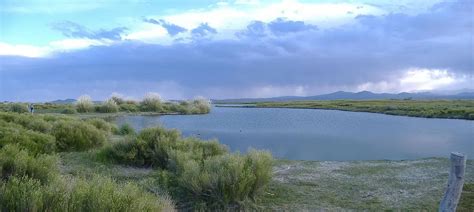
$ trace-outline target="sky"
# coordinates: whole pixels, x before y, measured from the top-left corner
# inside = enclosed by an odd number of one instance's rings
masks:
[[[337,91],[410,92],[474,89],[474,0],[402,0],[396,1],[362,0],[343,1],[329,0],[291,0],[275,1],[241,0],[215,1],[208,0],[166,1],[134,0],[66,1],[54,0],[0,0],[0,101],[47,101],[76,97],[86,94],[99,101],[116,94],[133,99],[139,99],[149,92],[159,93],[164,99],[185,99],[200,96],[216,99],[228,98],[318,95]]]

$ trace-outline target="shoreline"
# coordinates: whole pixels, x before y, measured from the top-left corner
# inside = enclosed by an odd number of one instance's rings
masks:
[[[225,106],[225,104],[223,105],[214,105],[215,107],[230,108],[256,108],[263,109],[268,108],[289,109],[295,109],[316,110],[327,110],[334,111],[353,112],[366,113],[377,114],[393,116],[406,117],[416,118],[435,119],[440,119],[457,120],[474,121],[474,119],[470,119],[453,117],[430,117],[420,116],[405,114],[393,114],[381,112],[368,111],[358,110],[343,109],[331,108],[318,108],[302,107],[272,106],[266,106],[246,105],[238,106],[234,105],[230,106]]]

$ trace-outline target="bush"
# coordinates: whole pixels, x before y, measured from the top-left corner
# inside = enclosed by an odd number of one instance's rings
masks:
[[[0,176],[2,180],[7,180],[12,177],[21,177],[25,176],[39,180],[42,183],[46,183],[54,179],[59,173],[58,164],[58,160],[56,157],[48,155],[39,155],[35,157],[30,154],[25,150],[20,150],[19,146],[13,145],[8,145],[0,149]]]
[[[147,94],[140,104],[140,109],[141,111],[150,112],[162,112],[163,110],[163,109],[160,96],[158,94],[152,93],[148,93],[150,94]]]
[[[37,132],[29,130],[26,130],[20,127],[15,127],[14,125],[10,124],[6,126],[1,126],[4,124],[0,124],[0,148],[8,144],[15,144],[19,146],[24,149],[26,149],[35,154],[42,153],[50,153],[55,151],[55,139],[52,135]]]
[[[18,113],[28,113],[29,111],[29,109],[27,105],[25,104],[19,103],[15,103],[11,105],[10,110],[10,111]]]
[[[91,179],[84,179],[62,178],[48,185],[43,185],[37,180],[25,177],[13,178],[0,184],[0,205],[2,211],[174,211],[172,202],[168,199],[151,194],[144,191],[134,184],[129,183],[122,185],[108,178],[100,177],[95,176]]]
[[[13,122],[14,122],[23,126],[24,128],[29,129],[35,131],[46,133],[50,131],[52,127],[52,125],[44,120],[40,117],[35,115],[35,116],[28,114],[22,114],[16,116]]]
[[[216,141],[202,141],[196,138],[181,138],[178,131],[159,128],[150,128],[142,131],[138,136],[128,137],[123,141],[103,149],[100,153],[101,157],[118,163],[130,165],[160,168],[166,170],[164,176],[160,175],[158,179],[162,185],[168,186],[173,195],[184,205],[192,205],[192,209],[201,210],[226,210],[230,208],[240,208],[246,202],[255,200],[269,182],[271,178],[272,164],[272,157],[270,153],[252,150],[246,155],[228,153],[227,148]]]
[[[198,98],[192,101],[193,108],[193,113],[204,114],[209,113],[211,108],[211,105],[209,100],[202,98]]]
[[[116,104],[120,105],[125,103],[125,100],[122,98],[118,96],[112,96],[110,99],[114,101]]]
[[[128,123],[124,123],[126,124],[121,125],[119,129],[118,128],[118,133],[121,135],[134,135],[135,133],[135,131],[133,127],[131,127]]]
[[[98,107],[97,106],[98,112],[105,113],[115,113],[119,111],[119,107],[116,102],[112,99],[109,99],[105,101]]]
[[[138,112],[140,109],[138,105],[136,104],[126,103],[122,103],[124,104],[120,104],[120,111],[133,112]]]
[[[80,113],[93,112],[94,110],[94,106],[90,96],[86,95],[82,95],[84,96],[80,96],[75,104],[76,106],[76,110]]]
[[[54,124],[52,131],[52,135],[54,135],[56,139],[56,145],[58,150],[63,151],[78,151],[87,150],[92,148],[101,146],[105,142],[106,138],[105,132],[99,130],[92,125],[81,121],[59,121]]]
[[[61,113],[64,114],[76,114],[77,112],[77,110],[73,108],[68,108],[70,107],[64,109],[64,111],[63,109]]]
[[[178,175],[178,191],[181,196],[180,199],[199,207],[206,206],[198,209],[218,209],[222,210],[229,207],[233,208],[240,207],[241,203],[255,199],[263,190],[264,186],[270,182],[272,170],[272,156],[267,152],[250,151],[247,155],[243,156],[238,154],[228,154],[215,157],[211,157],[201,162],[192,160],[183,161],[183,168]]]
[[[114,125],[102,119],[98,118],[93,118],[91,119],[86,120],[86,122],[94,126],[98,129],[108,133],[113,131]]]

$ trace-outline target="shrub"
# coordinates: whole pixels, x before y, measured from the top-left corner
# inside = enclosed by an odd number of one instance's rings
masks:
[[[123,103],[124,104],[120,104],[120,111],[133,112],[138,112],[140,109],[138,105],[137,104]]]
[[[121,135],[134,135],[135,133],[135,131],[133,127],[127,123],[126,123],[122,125],[121,125],[119,129],[118,128],[118,133]]]
[[[94,106],[90,96],[86,95],[82,95],[84,96],[80,96],[75,104],[76,106],[76,110],[81,113],[92,112],[94,111]]]
[[[66,108],[60,112],[63,114],[76,114],[77,112],[77,110],[73,108],[68,108],[70,107]]]
[[[98,129],[108,133],[113,131],[114,125],[102,119],[98,118],[93,118],[91,119],[86,120],[86,122],[94,126]]]
[[[270,153],[266,152],[250,151],[247,155],[229,154],[208,158],[201,162],[193,160],[187,160],[182,162],[184,167],[177,175],[177,183],[180,199],[195,206],[200,207],[205,206],[205,209],[221,209],[240,207],[243,202],[255,199],[263,190],[264,186],[268,184],[271,179],[272,159]]]
[[[52,132],[56,139],[56,145],[59,151],[78,151],[87,150],[96,147],[101,146],[105,142],[106,138],[105,133],[99,130],[92,125],[81,121],[57,121],[53,127]]]
[[[173,204],[170,200],[144,191],[134,184],[129,183],[122,185],[108,178],[96,176],[90,179],[61,178],[48,185],[43,185],[37,180],[25,177],[15,178],[0,184],[0,205],[2,211],[174,211]]]
[[[141,103],[140,101],[140,109],[141,111],[152,112],[161,112],[163,109],[160,96],[158,95],[160,94],[152,93],[148,93],[142,101]]]
[[[105,101],[98,107],[98,112],[105,113],[115,113],[119,111],[119,107],[116,102],[112,99],[109,99]]]
[[[270,153],[252,150],[246,155],[228,153],[227,148],[216,141],[202,141],[196,138],[181,138],[178,131],[159,128],[150,128],[142,131],[138,136],[128,137],[123,141],[103,149],[100,153],[101,157],[115,162],[129,165],[155,167],[166,170],[164,175],[158,175],[158,181],[163,185],[168,186],[173,195],[179,200],[182,205],[193,206],[184,209],[207,210],[226,210],[230,207],[238,209],[246,202],[255,200],[261,193],[263,189],[270,181],[272,168],[272,157]]]
[[[19,146],[13,145],[8,145],[0,149],[0,176],[2,180],[7,180],[11,177],[20,177],[25,176],[39,180],[42,183],[46,183],[54,179],[59,173],[58,165],[58,160],[56,157],[48,155],[39,155],[35,157],[30,154],[25,150],[20,150]]]
[[[193,108],[193,113],[205,114],[210,112],[211,106],[210,101],[206,99],[202,98],[198,98],[192,101]]]
[[[20,114],[22,115],[17,115],[14,120],[14,122],[23,126],[24,128],[28,129],[45,133],[50,131],[52,127],[52,125],[44,120],[40,117],[36,116],[33,116],[29,114]]]
[[[16,144],[22,148],[26,149],[35,154],[42,153],[52,153],[55,149],[55,138],[51,135],[24,129],[20,127],[16,127],[10,123],[8,126],[0,126],[0,148],[8,144]]]
[[[29,111],[29,109],[27,105],[25,104],[19,103],[15,103],[11,105],[10,111],[18,113],[28,113]]]
[[[114,95],[110,98],[110,99],[114,101],[116,104],[120,105],[125,103],[125,100],[122,98],[118,96]]]

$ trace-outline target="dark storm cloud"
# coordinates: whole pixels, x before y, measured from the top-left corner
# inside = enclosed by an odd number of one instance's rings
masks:
[[[184,96],[204,95],[217,98],[251,96],[254,88],[263,87],[270,85],[276,87],[304,86],[309,89],[309,94],[316,93],[329,86],[335,88],[352,88],[363,83],[385,81],[411,67],[447,69],[454,74],[472,74],[474,66],[472,52],[473,21],[462,2],[450,2],[434,6],[429,12],[416,15],[392,14],[377,17],[371,16],[361,16],[356,19],[356,23],[333,28],[316,30],[305,23],[293,21],[276,20],[268,23],[253,21],[238,39],[226,40],[199,39],[189,43],[177,43],[167,46],[128,41],[111,46],[97,46],[84,50],[59,54],[52,58],[32,59],[17,57],[2,57],[0,95],[1,99],[32,98],[39,96],[48,96],[48,91],[57,97],[75,97],[82,93],[94,94],[99,98],[107,97],[113,91],[142,93],[159,88],[160,92],[166,93],[178,91]],[[207,24],[203,24],[192,31],[195,36],[204,36],[209,33],[217,32]],[[285,33],[285,36],[267,36],[274,32]],[[158,87],[164,83],[170,87]],[[279,23],[270,29],[272,23]]]
[[[157,21],[158,20],[152,19],[144,19],[144,22],[155,24],[159,25],[166,29],[169,35],[174,36],[178,34],[179,33],[188,31],[187,30],[187,29],[177,25],[167,22],[166,21],[161,19]]]
[[[51,27],[53,29],[61,32],[64,36],[74,38],[81,38],[98,39],[102,39],[121,40],[121,34],[125,32],[128,29],[125,27],[118,27],[108,30],[104,29],[100,29],[95,31],[87,28],[79,24],[69,21],[61,22],[52,24]]]

